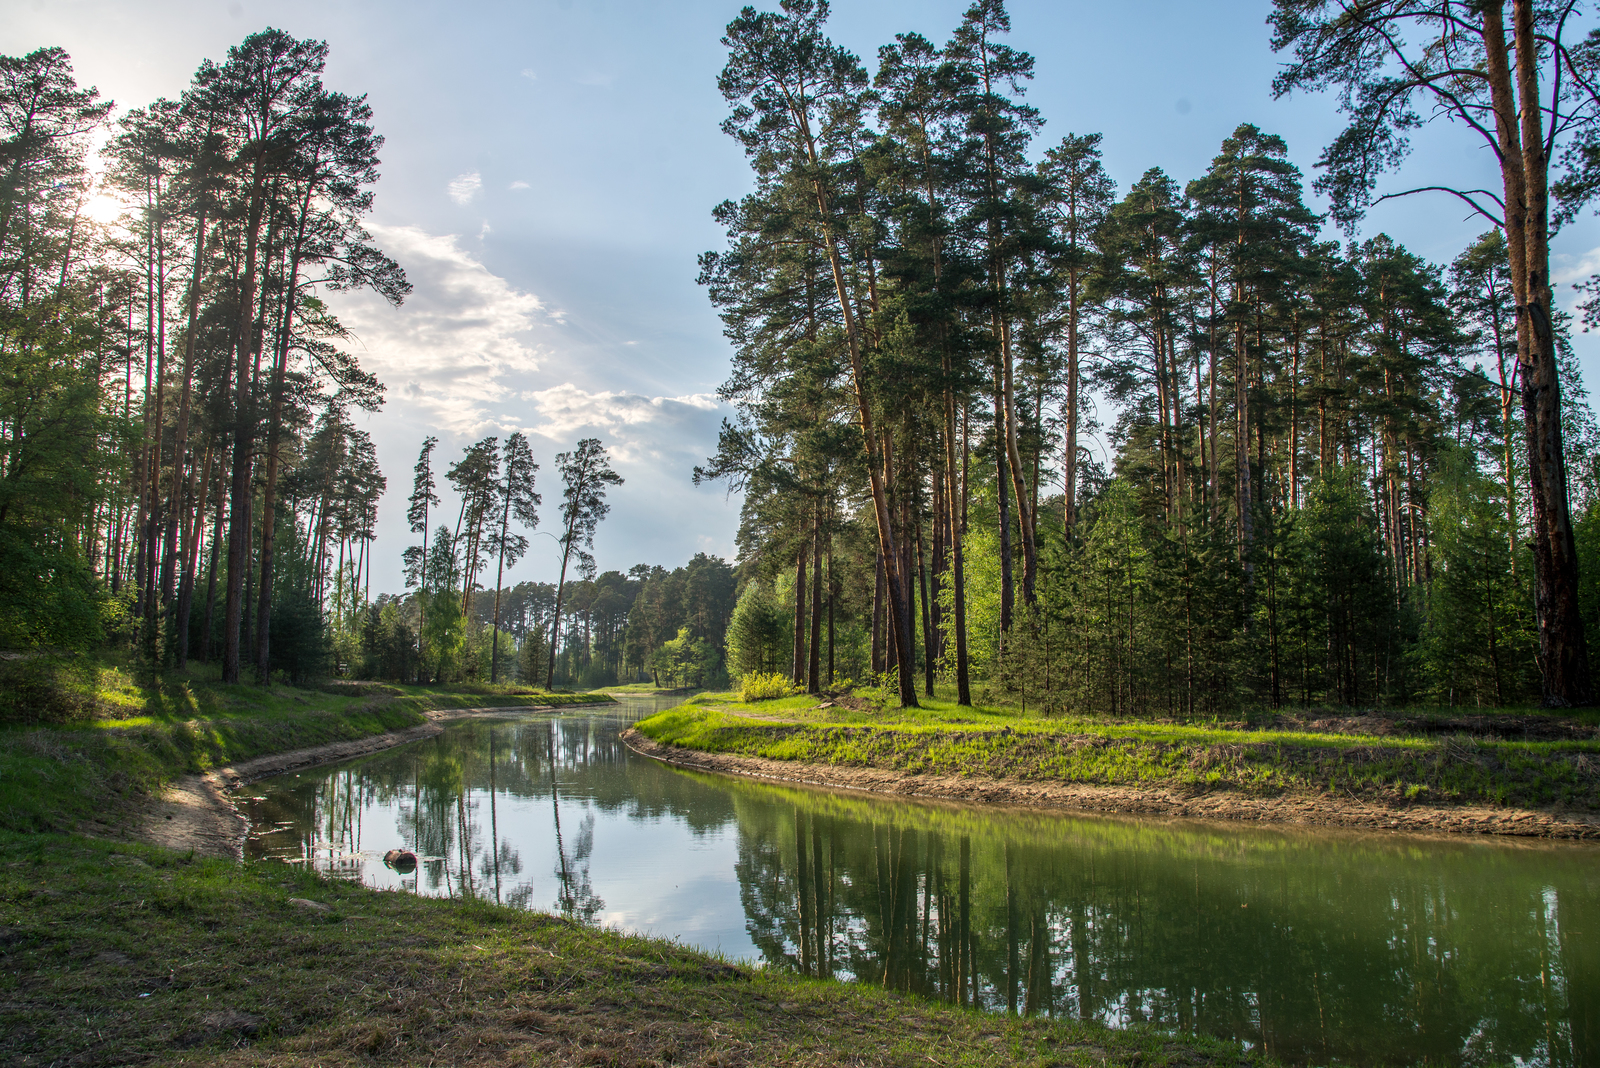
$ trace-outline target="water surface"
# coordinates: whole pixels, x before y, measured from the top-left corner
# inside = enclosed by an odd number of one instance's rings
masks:
[[[438,737],[332,766],[256,783],[250,852],[422,895],[480,897],[658,935],[772,966],[873,983],[994,1011],[1072,1016],[1120,1025],[1144,1023],[1239,1038],[1291,1063],[1600,1065],[1600,850],[1583,847],[1090,817],[917,802],[683,772],[631,754],[617,737],[626,724],[677,699],[629,698],[612,709],[453,723]],[[391,848],[413,849],[424,861],[409,874],[388,869],[380,858]]]

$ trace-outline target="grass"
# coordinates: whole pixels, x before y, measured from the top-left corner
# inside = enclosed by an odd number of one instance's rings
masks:
[[[56,725],[16,725],[0,728],[0,830],[67,830],[86,822],[110,830],[131,805],[175,778],[261,755],[364,737],[422,724],[429,710],[586,704],[610,700],[603,695],[547,694],[518,687],[426,687],[377,684],[333,684],[314,690],[278,685],[222,685],[212,667],[142,679],[124,664],[107,663],[92,665],[92,692],[75,721]]]
[[[678,945],[474,900],[440,900],[372,890],[271,861],[240,863],[50,831],[87,824],[104,809],[178,774],[257,754],[416,724],[424,708],[554,703],[547,696],[503,689],[467,694],[411,687],[332,685],[319,691],[223,685],[197,674],[142,683],[113,665],[101,669],[93,703],[100,716],[72,727],[0,729],[0,1063],[20,1065],[163,1063],[175,1065],[824,1065],[1227,1066],[1255,1063],[1233,1042],[1062,1020],[1015,1019],[946,1006],[864,985],[831,982],[741,965]],[[604,695],[562,695],[572,704],[605,701]]]
[[[657,695],[674,694],[685,692],[684,688],[664,688],[649,682],[645,683],[635,683],[602,687],[592,691],[596,693]]]
[[[1169,723],[1027,715],[1007,708],[964,708],[945,698],[927,699],[922,709],[819,708],[817,697],[801,696],[744,704],[730,694],[702,694],[640,722],[637,729],[655,741],[708,752],[849,767],[868,767],[924,774],[979,776],[1028,782],[1056,782],[1197,790],[1229,788],[1263,796],[1293,792],[1353,795],[1392,803],[1483,804],[1600,810],[1600,740],[1514,741],[1463,735],[1340,734],[1221,725]]]
[[[983,1015],[859,985],[819,981],[731,964],[669,942],[604,931],[528,911],[379,892],[268,862],[240,865],[71,836],[0,834],[0,1062],[17,1065],[158,1062],[176,1065],[571,1064],[594,1065],[1025,1065],[1233,1065],[1248,1063],[1235,1043],[1073,1022]]]

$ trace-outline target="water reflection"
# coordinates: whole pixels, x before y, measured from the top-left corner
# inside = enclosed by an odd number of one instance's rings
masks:
[[[1483,1064],[1516,1061],[1563,1066],[1600,1062],[1600,854],[1594,850],[1089,819],[929,805],[682,773],[631,756],[616,736],[624,715],[457,723],[439,738],[337,767],[261,785],[253,851],[417,893],[483,897],[670,936],[817,976],[853,979],[986,1010],[1153,1024],[1241,1038],[1291,1063]],[[421,863],[407,876],[376,859],[397,844],[415,850]]]

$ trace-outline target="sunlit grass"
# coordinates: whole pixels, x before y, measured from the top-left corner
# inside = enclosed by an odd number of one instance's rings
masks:
[[[941,693],[918,709],[823,707],[819,698],[807,695],[749,703],[723,693],[703,694],[639,722],[638,730],[658,742],[707,752],[846,767],[867,767],[923,774],[982,777],[1026,782],[1201,789],[1229,788],[1263,796],[1289,792],[1358,794],[1399,802],[1565,805],[1587,810],[1600,809],[1600,740],[1522,741],[1463,736],[1344,734],[1039,715],[1001,707],[963,708]]]
[[[429,711],[576,705],[610,701],[605,695],[550,694],[517,685],[402,686],[379,683],[332,683],[313,689],[282,685],[222,684],[216,666],[196,665],[186,671],[151,675],[124,661],[109,660],[93,666],[93,716],[54,726],[23,725],[0,728],[0,829],[66,829],[86,820],[110,827],[124,821],[134,803],[174,779],[265,754],[351,740],[423,724]]]

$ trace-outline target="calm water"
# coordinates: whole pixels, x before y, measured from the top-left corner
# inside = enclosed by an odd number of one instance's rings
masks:
[[[631,754],[617,738],[624,725],[674,700],[644,698],[601,712],[456,723],[438,737],[350,762],[256,783],[250,851],[391,888],[438,896],[474,896],[577,916],[807,973],[857,979],[989,1009],[1154,1024],[1240,1038],[1292,1063],[1600,1065],[1600,850],[1079,817],[910,802],[681,772]],[[424,862],[405,875],[383,865],[382,854],[395,847],[416,850]]]

